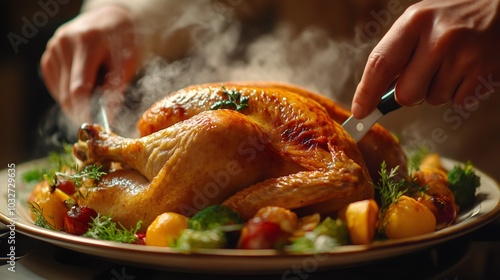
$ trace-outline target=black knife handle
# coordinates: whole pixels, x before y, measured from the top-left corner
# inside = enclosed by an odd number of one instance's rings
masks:
[[[400,108],[402,106],[396,101],[395,96],[395,89],[396,83],[393,83],[382,97],[380,102],[377,107],[378,110],[384,115],[393,111]]]

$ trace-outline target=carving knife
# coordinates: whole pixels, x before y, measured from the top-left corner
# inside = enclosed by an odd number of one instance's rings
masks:
[[[381,99],[380,103],[377,105],[376,109],[363,119],[357,119],[351,115],[342,125],[345,130],[350,134],[353,139],[357,142],[366,134],[377,121],[379,119],[383,116],[401,107],[401,105],[396,102],[395,97],[395,87],[396,83],[393,83],[386,92]]]
[[[96,82],[96,86],[93,93],[91,97],[91,115],[95,123],[102,125],[106,132],[110,132],[111,131],[106,107],[106,103],[104,97],[104,90],[101,88],[104,83],[106,69],[103,65],[98,70]]]

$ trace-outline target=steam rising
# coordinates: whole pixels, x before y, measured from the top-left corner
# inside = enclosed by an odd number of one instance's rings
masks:
[[[322,31],[313,27],[308,28],[296,35],[288,25],[278,25],[272,31],[258,37],[250,43],[242,44],[244,36],[239,25],[229,21],[230,13],[221,13],[212,7],[191,7],[174,24],[161,29],[165,38],[177,28],[183,28],[194,24],[199,26],[193,52],[189,57],[168,63],[160,57],[150,57],[143,69],[142,75],[128,88],[123,108],[112,122],[112,128],[117,134],[129,137],[137,136],[135,124],[140,115],[153,103],[174,91],[189,85],[212,82],[235,81],[279,81],[295,84],[323,94],[348,107],[368,54],[375,42],[360,42],[354,39],[350,42],[335,41]],[[493,119],[487,116],[488,112],[497,112],[498,102],[493,101],[500,96],[495,96],[490,101],[480,103],[481,110],[464,114],[454,113],[452,122],[447,111],[447,106],[437,108],[425,105],[414,108],[401,109],[381,121],[383,125],[402,136],[411,147],[424,142],[433,150],[461,160],[484,161],[484,154],[497,155],[499,148],[499,135],[495,129],[481,130],[482,126],[474,125],[488,118],[488,125],[499,127],[499,118]],[[72,142],[76,141],[78,125],[69,123],[57,109],[51,109],[39,129],[40,139],[46,142],[41,145],[44,151],[60,146],[63,141]],[[441,132],[441,137],[437,140],[432,138],[436,131]],[[491,139],[494,145],[486,144],[480,139]],[[493,170],[497,165],[483,165],[483,168]],[[465,144],[474,147],[474,149],[463,149]],[[479,147],[484,147],[487,151],[478,153]],[[237,4],[242,1],[233,0],[227,2]],[[206,22],[206,17],[218,20]],[[355,49],[345,49],[352,45]]]
[[[363,63],[366,59],[365,55],[348,56],[344,53],[340,42],[331,40],[320,30],[311,27],[294,37],[288,26],[284,25],[279,27],[271,34],[263,35],[246,47],[246,51],[242,57],[234,58],[234,53],[238,48],[239,31],[238,26],[234,26],[206,42],[190,57],[169,63],[157,57],[151,58],[145,66],[144,75],[130,93],[134,100],[141,99],[140,103],[131,114],[137,117],[153,103],[175,90],[194,84],[225,81],[276,81],[292,83],[326,95],[348,106],[354,92],[357,77],[361,74]],[[130,134],[135,128],[135,120],[130,120],[131,111],[126,110],[123,115],[127,116],[114,123],[114,127],[123,134]],[[366,54],[369,49],[367,45]]]
[[[373,45],[356,46],[356,55],[342,47],[342,42],[332,40],[325,32],[313,27],[308,28],[297,34],[286,24],[276,26],[272,32],[259,36],[250,43],[242,45],[240,26],[232,21],[229,25],[226,19],[202,27],[204,36],[199,36],[200,40],[194,44],[195,48],[192,55],[182,59],[168,63],[160,57],[149,57],[139,78],[127,91],[125,105],[112,121],[112,128],[117,134],[129,137],[137,136],[135,125],[137,120],[144,111],[156,101],[176,90],[194,84],[229,81],[275,81],[292,83],[326,95],[346,106],[350,103],[356,84],[359,79],[368,54]],[[57,126],[63,128],[56,133],[67,132],[67,139],[75,140],[77,127],[73,124],[61,124],[58,117],[56,122],[46,126]],[[42,131],[43,138],[54,143],[54,137],[47,137],[47,131]],[[175,22],[181,28],[189,23]],[[194,17],[186,17],[185,20],[192,21]]]

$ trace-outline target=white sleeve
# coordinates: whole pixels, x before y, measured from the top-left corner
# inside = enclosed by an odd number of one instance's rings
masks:
[[[133,15],[137,31],[140,37],[142,37],[141,42],[146,55],[152,53],[165,57],[167,59],[176,59],[188,52],[192,41],[204,35],[211,34],[216,31],[221,20],[221,15],[225,16],[218,7],[216,1],[204,0],[192,0],[188,1],[174,0],[86,0],[83,5],[82,10],[84,12],[90,10],[96,9],[105,5],[119,5],[130,11]]]

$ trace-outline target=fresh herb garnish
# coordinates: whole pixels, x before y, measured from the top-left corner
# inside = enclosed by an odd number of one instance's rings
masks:
[[[72,180],[75,184],[76,187],[80,187],[83,186],[83,181],[86,180],[100,180],[102,176],[106,175],[108,173],[101,171],[100,172],[101,166],[91,165],[87,165],[80,171],[74,174],[61,172],[55,172],[55,177],[56,179],[60,178],[68,180]]]
[[[455,202],[463,209],[474,205],[476,194],[476,190],[480,187],[481,183],[480,178],[475,172],[474,167],[470,161],[466,161],[465,165],[456,165],[449,171],[447,175],[449,183],[449,188],[453,193],[455,198]]]
[[[403,188],[408,184],[406,180],[402,179],[396,182],[395,180],[399,167],[399,166],[392,168],[388,174],[387,170],[387,166],[384,160],[381,165],[381,169],[379,173],[380,174],[380,178],[379,182],[375,185],[375,189],[378,190],[380,197],[380,209],[381,213],[385,213],[389,206],[397,201],[402,195],[406,193],[407,188]]]
[[[88,231],[83,236],[90,237],[96,239],[103,240],[107,240],[124,243],[132,243],[138,241],[137,232],[141,227],[142,223],[143,222],[139,220],[135,226],[135,228],[127,229],[119,223],[117,224],[113,222],[111,217],[103,215],[100,213],[98,213],[97,217],[93,218]]]
[[[222,86],[222,92],[228,96],[228,100],[220,100],[214,103],[210,108],[211,110],[224,109],[233,109],[237,111],[240,111],[248,107],[248,97],[242,97],[240,92],[236,90],[229,90]]]
[[[51,230],[56,230],[56,228],[48,221],[46,219],[43,215],[43,210],[38,203],[34,202],[28,202],[28,207],[35,216],[35,220],[34,224],[40,227],[42,227]]]
[[[37,169],[29,170],[22,174],[22,178],[23,182],[30,184],[31,183],[37,183],[43,180],[44,179],[43,175],[48,172],[41,168]]]
[[[78,171],[75,163],[75,167],[66,170],[66,172],[62,172],[51,170],[49,174],[44,174],[43,177],[52,188],[56,188],[59,180],[68,180],[73,182],[77,191],[77,195],[84,198],[87,197],[85,193],[81,191],[81,187],[85,186],[86,188],[90,188],[96,185],[95,181],[100,181],[101,177],[107,174],[106,172],[100,171],[101,167],[102,166],[90,165],[85,166],[82,170]]]
[[[48,163],[46,167],[30,170],[24,174],[23,178],[26,183],[31,182],[35,183],[41,181],[42,179],[46,180],[49,185],[54,186],[56,185],[58,179],[62,179],[71,180],[75,183],[76,187],[80,187],[83,185],[83,181],[87,179],[94,180],[99,180],[106,172],[101,171],[101,166],[92,165],[88,165],[81,169],[78,166],[72,153],[72,146],[66,143],[63,143],[63,152],[51,152],[48,156]]]
[[[48,157],[49,165],[50,168],[56,170],[60,171],[64,171],[66,168],[70,168],[77,165],[72,151],[72,145],[71,145],[67,143],[63,143],[63,151],[61,152],[51,152]]]
[[[63,172],[70,168],[77,165],[72,154],[72,145],[63,142],[63,150],[60,152],[52,152],[48,154],[47,160],[47,164],[27,171],[22,174],[22,178],[25,183],[37,183],[47,179],[48,177],[51,184],[51,180],[56,172]]]

